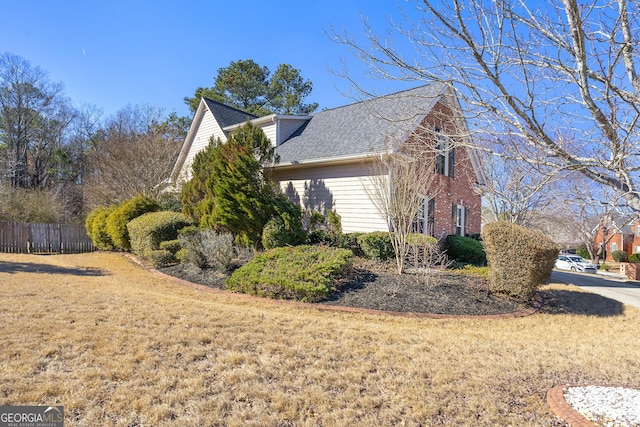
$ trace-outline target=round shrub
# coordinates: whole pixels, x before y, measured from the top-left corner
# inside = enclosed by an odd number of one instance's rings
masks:
[[[507,222],[496,222],[485,225],[482,234],[489,266],[489,279],[492,292],[507,294],[522,301],[527,301],[531,299],[540,285],[546,281],[554,267],[559,250],[559,246],[541,233]]]
[[[107,229],[113,243],[117,248],[126,251],[130,251],[131,249],[129,234],[127,228],[127,224],[132,220],[140,216],[145,213],[150,212],[157,211],[159,207],[158,203],[154,200],[146,196],[137,196],[120,204],[109,216],[107,220]]]
[[[192,224],[184,214],[172,211],[159,211],[144,214],[133,219],[127,224],[127,228],[130,239],[130,245],[133,252],[142,257],[146,257],[147,252],[160,249],[161,242],[178,239],[178,231],[187,226]]]
[[[108,232],[107,225],[108,216],[116,209],[115,205],[110,207],[102,207],[96,208],[97,212],[93,218],[90,236],[95,247],[100,250],[111,251],[115,249],[115,247]]]
[[[446,253],[450,260],[459,262],[464,264],[485,265],[487,261],[485,252],[482,243],[475,239],[463,236],[450,235],[446,237],[445,246]]]
[[[633,263],[640,263],[640,253],[634,253],[629,256],[628,262]]]
[[[357,239],[360,247],[363,253],[366,258],[379,260],[383,261],[395,258],[395,253],[391,239],[388,232],[375,231],[377,232],[364,233],[358,236]]]
[[[614,261],[619,262],[626,262],[627,260],[627,254],[626,252],[622,250],[618,250],[611,253],[611,255]]]

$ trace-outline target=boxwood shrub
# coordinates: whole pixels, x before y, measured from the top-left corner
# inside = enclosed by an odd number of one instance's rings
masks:
[[[633,263],[640,263],[640,253],[634,253],[629,256],[628,262]]]
[[[334,277],[342,273],[349,264],[353,256],[351,251],[332,247],[303,245],[305,246],[275,248],[258,255],[238,269],[226,281],[225,285],[228,290],[276,299],[292,299],[310,302],[321,300],[325,298],[330,294]]]
[[[133,219],[127,225],[128,234],[130,239],[131,250],[139,256],[146,258],[148,252],[161,249],[160,246],[161,242],[173,240],[178,238],[178,231],[187,226],[192,224],[184,214],[172,211],[159,211],[144,214]],[[178,247],[172,254],[176,252],[179,248],[179,242]]]
[[[481,242],[476,239],[464,236],[448,235],[445,241],[445,248],[447,255],[451,261],[456,261],[463,264],[485,265],[487,261],[485,251]]]
[[[531,299],[540,285],[544,283],[551,273],[559,251],[558,245],[539,232],[528,229],[518,225],[507,222],[496,222],[485,225],[482,234],[489,267],[489,279],[492,292],[507,294],[522,301],[527,301]]]
[[[137,196],[122,203],[111,213],[107,219],[107,231],[116,248],[126,251],[130,251],[131,249],[129,234],[127,228],[127,224],[132,220],[143,214],[159,210],[159,204],[154,200],[146,196]]]

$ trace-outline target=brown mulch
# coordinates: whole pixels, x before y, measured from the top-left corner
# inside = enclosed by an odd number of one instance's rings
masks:
[[[369,262],[357,259],[351,270],[335,283],[335,292],[326,300],[316,303],[320,304],[389,311],[457,315],[487,315],[513,313],[526,309],[526,305],[504,297],[490,293],[487,279],[482,277],[459,274],[452,271],[435,271],[419,273],[407,273],[399,275],[393,271],[393,266]],[[224,282],[228,275],[208,270],[201,270],[193,266],[183,264],[160,269],[163,273],[195,283],[215,288],[224,289]]]

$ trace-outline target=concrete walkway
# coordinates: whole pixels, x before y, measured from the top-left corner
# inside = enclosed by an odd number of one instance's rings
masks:
[[[586,274],[554,270],[551,275],[550,281],[571,284],[579,287],[587,291],[598,294],[604,297],[616,300],[625,304],[640,308],[640,282],[631,281],[618,274],[610,273]]]

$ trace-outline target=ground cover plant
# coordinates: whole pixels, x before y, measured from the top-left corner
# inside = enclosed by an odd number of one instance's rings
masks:
[[[549,285],[542,289],[547,304],[535,315],[512,319],[431,319],[324,311],[311,304],[286,303],[213,290],[205,291],[182,286],[133,264],[123,256],[109,252],[78,255],[33,256],[14,254],[0,254],[0,383],[0,405],[65,405],[65,426],[120,425],[188,426],[199,425],[379,425],[560,426],[565,424],[553,415],[545,401],[545,391],[558,384],[613,384],[640,387],[637,332],[640,325],[640,311],[566,285]]]

